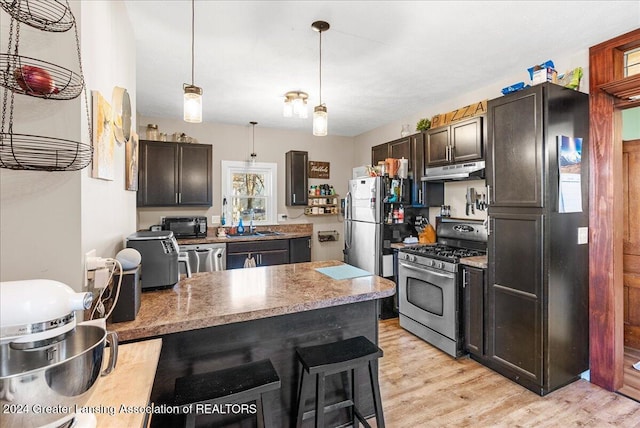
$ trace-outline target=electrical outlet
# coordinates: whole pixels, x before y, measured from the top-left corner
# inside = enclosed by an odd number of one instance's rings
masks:
[[[579,227],[578,230],[578,242],[577,242],[579,245],[588,243],[588,227]]]
[[[282,222],[287,220],[288,219],[288,215],[286,214],[278,214],[278,222]]]
[[[167,216],[160,216],[160,224],[163,224],[165,220],[165,217]]]
[[[211,223],[212,225],[216,225],[220,224],[221,220],[221,216],[217,215],[212,215],[211,219]]]
[[[88,282],[89,280],[87,266],[87,260],[90,258],[94,258],[98,255],[95,249],[93,249],[85,253],[84,264],[84,270],[83,268],[84,276],[84,290],[88,290]]]

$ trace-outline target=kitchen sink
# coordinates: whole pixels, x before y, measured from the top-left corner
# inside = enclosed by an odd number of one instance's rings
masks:
[[[231,234],[227,233],[227,237],[252,237],[269,236],[280,235],[284,234],[282,232],[270,231],[256,231],[254,232],[250,232]]]
[[[239,233],[233,234],[227,233],[227,237],[243,237],[262,236],[255,232],[247,232],[243,233]]]
[[[270,231],[260,231],[255,233],[261,236],[267,236],[280,235],[284,234],[282,232]]]

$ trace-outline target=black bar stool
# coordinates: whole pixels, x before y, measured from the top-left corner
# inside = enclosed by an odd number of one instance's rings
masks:
[[[325,413],[342,408],[352,407],[352,423],[354,428],[359,426],[358,420],[366,427],[370,427],[356,406],[359,404],[356,383],[355,370],[364,367],[368,368],[374,404],[375,414],[378,428],[384,428],[384,419],[376,367],[372,363],[383,355],[383,351],[363,336],[357,337],[326,344],[304,347],[300,347],[296,349],[298,359],[302,366],[298,395],[298,406],[296,426],[300,428],[304,419],[310,418],[315,415],[315,428],[324,428],[324,417]],[[347,400],[326,406],[324,401],[325,387],[325,377],[329,375],[350,371],[351,381],[350,393]],[[310,375],[315,375],[316,390],[315,409],[304,413],[304,405],[307,397],[303,396],[306,384]]]
[[[196,405],[235,404],[256,401],[257,409],[257,426],[267,428],[274,427],[270,408],[263,407],[263,397],[265,393],[280,389],[281,381],[270,360],[266,359],[220,370],[206,373],[187,376],[176,379],[174,397],[175,404],[180,406],[191,405],[191,412],[187,414],[184,426],[191,428],[195,426],[196,410]]]

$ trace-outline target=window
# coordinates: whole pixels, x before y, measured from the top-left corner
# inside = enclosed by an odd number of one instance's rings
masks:
[[[625,78],[633,75],[640,74],[640,48],[637,48],[630,51],[624,52],[624,64]]]
[[[257,163],[251,164],[244,161],[222,161],[222,185],[223,195],[227,201],[225,217],[236,226],[241,216],[246,227],[253,217],[254,225],[276,224],[277,198],[276,182],[277,172],[277,163]]]

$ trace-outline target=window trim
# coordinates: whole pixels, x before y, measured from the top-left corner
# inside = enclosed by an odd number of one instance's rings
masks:
[[[221,160],[221,186],[223,198],[227,198],[228,204],[231,204],[234,196],[232,192],[232,174],[237,173],[248,173],[257,172],[265,174],[265,206],[266,204],[265,220],[253,222],[256,225],[270,225],[277,224],[277,163],[261,162],[251,163],[244,161],[231,161]],[[230,212],[224,214],[232,214]]]

